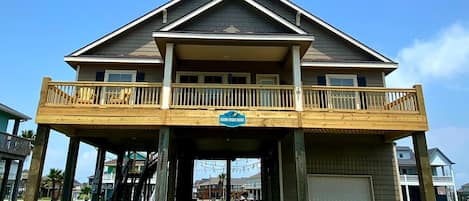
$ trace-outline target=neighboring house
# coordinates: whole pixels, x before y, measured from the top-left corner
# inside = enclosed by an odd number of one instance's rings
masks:
[[[453,166],[455,163],[450,160],[439,148],[433,148],[428,150],[428,155],[432,172],[433,181],[435,194],[438,201],[458,201],[454,176],[453,171]],[[397,154],[399,166],[400,178],[400,182],[402,187],[403,199],[405,201],[421,201],[418,188],[419,184],[417,173],[417,169],[414,151],[409,147],[397,147]]]
[[[0,103],[0,175],[1,184],[0,189],[0,200],[6,199],[16,201],[21,183],[21,175],[24,162],[31,150],[31,145],[30,140],[18,136],[20,123],[31,119],[31,118],[5,105]],[[8,125],[11,120],[13,124],[11,133],[7,133]]]
[[[258,201],[262,200],[261,193],[261,174],[257,174],[250,177],[240,178],[233,178],[231,181],[231,200],[240,200],[244,198],[243,200],[249,200]],[[194,185],[196,189],[196,194],[195,198],[203,200],[222,199],[226,195],[224,191],[226,187],[220,184],[222,181],[217,176],[212,178],[199,180],[195,181]],[[223,181],[224,183],[227,181]]]
[[[461,189],[459,189],[457,193],[458,193],[458,195],[459,201],[469,201],[469,183],[462,185]]]
[[[146,200],[152,197],[157,200],[191,200],[193,195],[193,173],[195,160],[225,160],[229,162],[237,158],[258,158],[261,162],[262,199],[272,201],[336,200],[385,201],[401,199],[397,160],[394,154],[394,140],[412,135],[417,155],[418,173],[425,185],[420,185],[420,190],[427,201],[435,200],[425,136],[428,127],[422,85],[417,85],[404,89],[387,88],[385,78],[398,67],[397,63],[287,0],[173,0],[63,58],[76,73],[76,81],[58,82],[44,77],[36,120],[39,125],[33,159],[26,197],[35,198],[40,178],[50,128],[71,137],[67,161],[63,201],[69,201],[79,143],[84,142],[96,147],[98,151],[95,178],[102,178],[106,151],[121,157],[128,151],[147,152],[158,156],[158,164],[149,166],[135,182],[140,182],[133,191],[115,190],[116,200]],[[150,194],[142,185],[157,171],[157,188]],[[102,181],[95,179],[93,183],[93,201],[101,198]],[[116,169],[123,168],[123,160],[118,160]],[[225,194],[229,194],[233,189],[228,185]],[[231,178],[228,170],[227,179]]]

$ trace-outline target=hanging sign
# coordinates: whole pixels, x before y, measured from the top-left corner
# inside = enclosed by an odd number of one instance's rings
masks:
[[[245,124],[246,124],[246,116],[236,111],[229,111],[225,113],[220,115],[219,118],[219,123],[227,127],[233,128],[241,126]]]

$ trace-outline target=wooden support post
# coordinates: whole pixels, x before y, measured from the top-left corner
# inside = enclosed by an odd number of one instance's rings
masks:
[[[122,151],[117,154],[116,167],[115,181],[114,183],[115,185],[119,183],[123,176],[123,164],[125,152],[122,152]]]
[[[14,121],[13,131],[12,129],[12,135],[13,135],[17,136],[18,134],[20,124],[21,120],[17,119]]]
[[[97,157],[95,171],[92,187],[92,196],[91,201],[99,201],[100,199],[102,184],[102,180],[104,164],[105,158],[106,150],[102,148],[99,148],[97,152]]]
[[[41,184],[41,179],[43,171],[44,163],[45,156],[47,148],[50,131],[50,127],[47,125],[43,125],[39,124],[37,129],[36,136],[34,142],[34,147],[32,153],[32,157],[26,187],[26,191],[24,195],[26,201],[37,201],[39,193],[39,189]]]
[[[177,175],[176,196],[177,201],[182,201],[191,200],[192,198],[193,173],[194,163],[193,159],[187,157],[183,157],[178,159],[177,171]]]
[[[19,185],[21,181],[22,172],[24,163],[24,159],[18,161],[18,165],[16,175],[15,182],[12,190],[12,194],[11,201],[17,201],[17,200]]]
[[[80,143],[80,139],[77,137],[70,137],[69,147],[68,150],[66,166],[64,174],[63,189],[61,201],[71,201],[72,199],[72,193],[74,182],[75,175],[78,156],[79,147]]]
[[[156,196],[156,201],[166,201],[167,199],[168,187],[168,176],[169,172],[168,170],[169,166],[168,162],[169,156],[169,149],[171,134],[170,136],[171,129],[168,127],[161,127],[160,130],[159,136],[158,157],[157,171]]]
[[[171,89],[173,61],[174,49],[174,44],[172,43],[167,43],[166,46],[166,50],[164,68],[163,86],[162,91],[162,98],[161,109],[169,109],[170,105],[171,93]]]
[[[296,111],[303,111],[303,98],[302,85],[301,68],[300,47],[296,45],[292,47],[292,60],[293,78],[295,90],[294,89],[295,96],[294,94],[295,99],[295,103]]]
[[[5,160],[3,176],[1,189],[0,190],[0,200],[4,200],[7,193],[7,189],[9,176],[11,165],[12,159],[5,158],[4,160]]]
[[[174,201],[175,194],[176,188],[176,183],[177,169],[178,165],[175,154],[174,155],[175,147],[173,142],[170,142],[169,162],[169,166],[168,187],[168,200]]]
[[[231,159],[228,159],[227,162],[226,167],[227,165],[226,182],[226,201],[231,201]]]
[[[422,201],[434,201],[436,200],[434,188],[432,178],[432,173],[429,160],[426,140],[425,136],[425,132],[417,132],[412,134],[415,156],[417,166],[417,170],[419,181],[420,196]]]
[[[307,173],[306,160],[305,147],[304,130],[302,129],[294,129],[294,150],[296,169],[296,173],[297,199],[299,201],[308,200],[308,194]]]

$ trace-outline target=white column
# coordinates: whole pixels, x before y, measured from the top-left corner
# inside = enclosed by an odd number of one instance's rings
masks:
[[[174,44],[172,43],[167,43],[166,46],[166,51],[164,65],[164,75],[163,79],[162,98],[161,109],[169,109],[171,96],[171,92],[172,72],[173,64]]]
[[[294,85],[295,89],[294,90],[295,96],[296,111],[303,111],[303,102],[301,72],[301,65],[300,50],[300,46],[296,45],[292,47],[292,61],[293,75]]]
[[[452,166],[453,165],[448,166],[450,167],[450,173],[452,178],[453,188],[455,199],[455,201],[458,201],[458,197],[457,192],[455,181],[454,172]]]
[[[410,199],[410,195],[407,176],[405,173],[404,178],[405,183],[406,195],[407,201],[411,201]]]

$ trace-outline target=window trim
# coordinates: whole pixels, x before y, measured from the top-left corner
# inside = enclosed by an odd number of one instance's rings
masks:
[[[248,83],[246,84],[251,84],[251,75],[250,73],[242,72],[205,72],[185,71],[177,71],[176,74],[176,83],[180,83],[180,77],[183,76],[198,76],[198,83],[204,84],[204,77],[207,76],[221,76],[222,78],[222,84],[229,84],[228,81],[228,77],[230,73],[233,76],[242,77],[246,77],[246,79]]]
[[[326,85],[328,86],[332,86],[330,82],[331,77],[332,78],[345,79],[353,79],[353,87],[358,87],[358,76],[355,74],[326,74]]]
[[[256,84],[259,84],[260,79],[263,77],[275,78],[276,80],[276,84],[273,85],[279,85],[280,83],[280,78],[279,74],[256,74]]]
[[[104,82],[109,82],[109,75],[112,74],[131,74],[132,76],[132,81],[130,82],[136,82],[137,70],[105,70]]]

